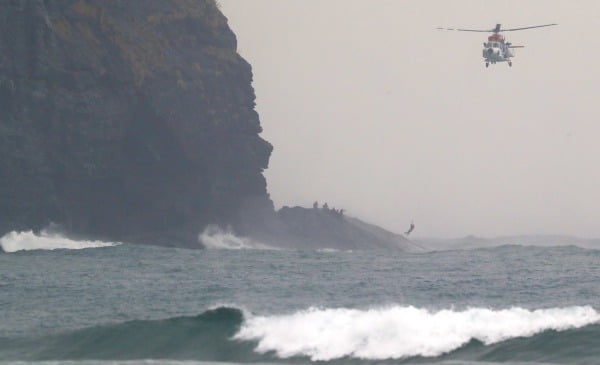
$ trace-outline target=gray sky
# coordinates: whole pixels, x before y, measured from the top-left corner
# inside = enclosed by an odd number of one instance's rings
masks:
[[[269,190],[276,205],[311,205],[314,200],[347,210],[351,214],[399,232],[414,219],[418,236],[454,237],[470,234],[489,236],[534,233],[558,233],[600,238],[600,96],[597,90],[600,79],[600,0],[407,1],[399,0],[219,0],[238,39],[240,53],[253,65],[258,110],[264,130],[263,136],[276,147],[266,174]],[[435,31],[437,25],[489,29],[497,23],[512,27],[559,22],[558,27],[504,33],[509,42],[527,47],[518,50],[511,69],[504,63],[485,68],[480,54],[488,34]]]

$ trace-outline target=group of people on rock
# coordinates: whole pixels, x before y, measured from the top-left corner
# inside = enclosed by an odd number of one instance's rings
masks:
[[[322,210],[333,215],[341,217],[344,215],[344,209],[329,208],[328,203],[324,203],[321,209]],[[313,204],[313,209],[319,209],[319,204],[316,200]]]

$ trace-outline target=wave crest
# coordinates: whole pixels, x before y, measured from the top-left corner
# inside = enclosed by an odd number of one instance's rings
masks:
[[[120,243],[96,241],[74,240],[66,238],[58,234],[50,233],[46,231],[41,231],[39,235],[29,231],[19,232],[13,231],[5,235],[0,238],[0,248],[7,253],[13,253],[18,251],[41,250],[72,249],[80,249],[106,247],[119,245]]]
[[[433,312],[421,308],[396,306],[382,309],[361,310],[351,309],[322,309],[312,308],[289,315],[273,316],[256,316],[247,319],[234,339],[258,342],[257,351],[261,353],[273,352],[282,358],[305,356],[314,361],[326,361],[343,358],[357,358],[369,360],[399,359],[417,356],[430,357],[438,356],[460,348],[474,339],[488,345],[518,337],[529,337],[548,330],[562,331],[600,322],[600,314],[589,306],[532,310],[517,308],[498,310],[473,308],[462,311],[444,310]]]
[[[306,362],[307,357],[322,360],[333,360],[332,364],[352,362],[349,358],[361,358],[361,364],[376,364],[382,360],[448,354],[437,358],[436,362],[450,360],[494,362],[537,361],[557,363],[580,364],[596,363],[600,355],[600,330],[599,313],[590,307],[558,308],[532,311],[516,308],[497,311],[479,308],[457,311],[447,310],[432,312],[419,308],[399,306],[372,310],[338,309],[308,309],[288,315],[257,316],[237,307],[219,306],[205,311],[196,316],[175,317],[160,319],[137,320],[96,326],[33,338],[0,338],[0,359],[29,361],[103,359],[110,360],[160,359],[210,361],[242,363],[280,363],[281,358],[295,357],[292,363]]]

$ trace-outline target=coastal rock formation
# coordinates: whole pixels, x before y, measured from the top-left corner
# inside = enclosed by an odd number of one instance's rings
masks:
[[[261,210],[254,207],[248,210],[247,218],[243,219],[238,231],[243,234],[269,246],[284,248],[348,250],[386,249],[400,250],[407,252],[424,252],[425,250],[421,245],[412,241],[401,235],[393,233],[375,225],[367,223],[359,219],[345,215],[343,211],[326,208],[307,208],[295,206],[297,207],[284,207],[275,212],[267,207]]]
[[[207,223],[228,224],[236,221],[239,206],[248,197],[268,201],[263,173],[273,147],[259,136],[261,129],[254,102],[251,67],[236,51],[236,39],[214,0],[146,0],[142,1],[58,0],[9,0],[0,2],[0,235],[12,230],[40,229],[53,222],[71,234],[118,240],[165,244],[177,241],[196,241],[196,235]]]
[[[260,137],[261,127],[255,107],[251,67],[236,51],[236,38],[214,0],[8,0],[0,2],[0,237],[11,231],[38,231],[49,227],[70,237],[200,248],[198,236],[208,225],[230,227],[236,232],[279,247],[352,249],[359,248],[411,248],[406,239],[356,220],[301,208],[287,208],[276,212],[268,196],[263,172],[266,167],[273,147]]]

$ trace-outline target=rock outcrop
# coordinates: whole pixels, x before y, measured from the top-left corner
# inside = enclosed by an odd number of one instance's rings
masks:
[[[275,212],[267,207],[261,210],[255,206],[248,210],[247,217],[243,219],[239,229],[240,233],[267,245],[276,247],[285,248],[349,250],[391,249],[409,252],[424,252],[425,250],[421,245],[414,242],[401,235],[393,233],[382,228],[353,217],[347,216],[341,211],[325,208],[284,207]]]
[[[273,147],[259,136],[261,129],[254,105],[251,67],[236,51],[236,39],[214,0],[151,0],[137,1],[115,0],[7,0],[0,2],[0,235],[12,230],[40,229],[53,222],[71,234],[105,239],[164,244],[196,241],[196,235],[208,223],[227,224],[235,223],[240,205],[248,198],[269,202],[263,173]]]

